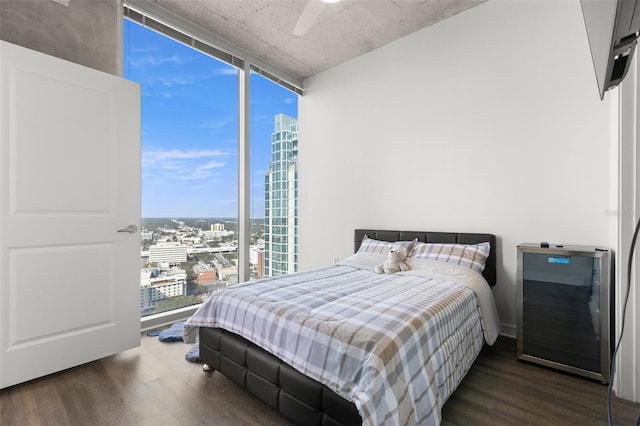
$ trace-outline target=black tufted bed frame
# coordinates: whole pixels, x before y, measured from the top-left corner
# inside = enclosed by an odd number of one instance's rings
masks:
[[[204,370],[217,370],[295,423],[301,425],[360,425],[362,420],[354,404],[346,400],[318,382],[302,374],[263,349],[235,334],[222,329],[201,327],[199,331],[200,351],[200,358],[205,364]],[[494,286],[496,282],[496,238],[493,234],[404,231],[357,229],[354,233],[354,252],[358,250],[365,234],[370,238],[387,241],[403,241],[417,239],[424,242],[474,244],[489,241],[491,245],[491,251],[483,275],[490,285]]]

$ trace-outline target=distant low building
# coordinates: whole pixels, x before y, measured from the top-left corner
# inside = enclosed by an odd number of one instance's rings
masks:
[[[210,230],[208,231],[203,231],[202,234],[205,239],[208,239],[219,240],[225,237],[233,236],[235,233],[234,231],[224,230]]]
[[[158,264],[163,263],[167,263],[171,265],[177,265],[187,261],[187,247],[183,244],[175,242],[163,242],[149,246],[149,262]]]
[[[227,286],[238,283],[238,271],[236,266],[228,266],[230,267],[218,268],[218,272],[220,280],[224,282]]]
[[[250,266],[252,270],[251,278],[259,279],[264,277],[264,260],[265,258],[264,247],[252,246],[249,254]]]
[[[203,263],[199,263],[193,266],[193,270],[196,277],[195,281],[197,285],[208,286],[216,284],[218,280],[217,272],[216,268],[210,265]]]
[[[183,296],[187,294],[187,274],[183,269],[174,268],[167,270],[162,270],[158,268],[142,268],[141,273],[140,300],[141,313],[152,309],[161,301],[169,297],[179,296]]]

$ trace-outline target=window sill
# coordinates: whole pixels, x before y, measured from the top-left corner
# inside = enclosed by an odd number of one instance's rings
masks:
[[[145,331],[153,329],[172,324],[179,321],[183,321],[189,318],[202,304],[197,304],[169,311],[147,316],[141,318],[141,331]]]

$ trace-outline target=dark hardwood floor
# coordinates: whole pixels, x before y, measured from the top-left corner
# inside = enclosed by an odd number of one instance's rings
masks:
[[[0,425],[270,425],[287,425],[287,421],[218,373],[204,373],[200,365],[186,362],[184,356],[191,346],[183,343],[160,343],[156,337],[142,336],[141,347],[41,379],[2,390],[0,394]],[[607,387],[597,382],[515,360],[515,340],[501,337],[494,346],[485,348],[458,389],[444,406],[442,425],[607,425],[606,403]],[[614,425],[634,425],[640,410],[638,404],[614,398]]]
[[[607,386],[599,382],[540,366],[516,360],[516,340],[500,336],[495,345],[484,349],[461,384],[443,408],[443,425],[607,425]],[[614,397],[613,402],[614,425],[625,426],[634,426],[640,411],[640,405]]]

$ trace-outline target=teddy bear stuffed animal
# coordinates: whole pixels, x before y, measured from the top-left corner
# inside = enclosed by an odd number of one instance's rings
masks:
[[[404,262],[408,254],[406,248],[402,247],[393,247],[389,250],[387,260],[383,263],[374,267],[375,272],[380,274],[384,273],[387,274],[395,273],[401,271],[407,271],[411,268]]]

